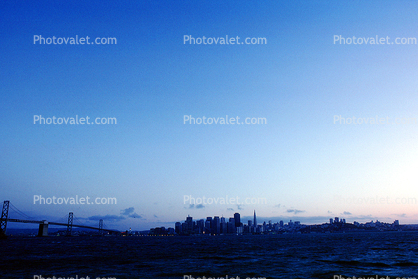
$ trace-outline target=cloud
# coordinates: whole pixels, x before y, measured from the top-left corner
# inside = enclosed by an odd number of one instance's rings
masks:
[[[132,207],[122,210],[121,211],[121,215],[129,215],[133,213],[134,213],[134,207]]]
[[[190,204],[189,207],[189,209],[200,209],[205,207],[205,206],[201,204],[197,204],[195,207],[195,204]]]
[[[243,209],[241,205],[237,205],[237,208],[238,210],[242,210]]]
[[[101,219],[111,221],[118,221],[126,219],[124,216],[116,215],[104,215],[106,216],[99,215],[95,215],[87,218],[89,219],[87,220],[99,220]]]
[[[296,214],[306,212],[304,210],[290,209],[289,209],[285,212],[290,213],[294,213],[296,216]]]
[[[119,213],[123,216],[126,216],[130,218],[142,218],[142,216],[136,213],[135,214],[135,210],[134,207],[131,207],[121,210],[121,213]]]
[[[154,218],[158,218],[158,216],[154,214]]]
[[[370,221],[376,219],[377,219],[377,217],[375,218],[373,215],[369,214],[367,215],[362,215],[356,216],[356,219],[364,220],[368,221],[366,220]]]
[[[281,206],[281,204],[278,204],[273,207],[277,207],[280,208]]]
[[[134,208],[132,207],[122,210],[120,215],[106,215],[104,216],[100,215],[96,215],[86,218],[89,220],[99,220],[101,219],[111,221],[117,221],[124,220],[128,217],[129,218],[142,218],[142,216],[134,212]]]
[[[234,211],[234,209],[232,208],[227,208],[228,211]]]
[[[131,218],[142,218],[142,216],[136,213],[133,213],[128,216]]]
[[[331,214],[332,212],[328,210],[328,212],[326,213]]]
[[[350,212],[344,211],[343,214],[346,215],[352,215]]]

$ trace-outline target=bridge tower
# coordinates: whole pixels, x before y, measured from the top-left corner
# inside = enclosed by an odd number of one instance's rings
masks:
[[[43,220],[42,223],[39,224],[38,237],[47,237],[48,235],[48,222],[45,220]]]
[[[73,219],[73,212],[69,212],[68,222],[66,236],[71,236],[72,231]]]
[[[99,222],[99,235],[103,235],[103,219],[100,219]]]
[[[2,211],[0,223],[0,237],[6,234],[7,221],[9,208],[9,201],[4,201]]]

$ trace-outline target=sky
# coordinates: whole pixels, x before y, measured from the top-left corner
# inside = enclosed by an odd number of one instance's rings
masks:
[[[3,1],[0,5],[0,91],[0,202],[8,200],[23,213],[36,220],[64,220],[70,211],[84,224],[96,225],[103,218],[107,228],[143,230],[158,226],[172,226],[189,215],[196,219],[212,216],[232,217],[238,211],[243,218],[251,218],[255,209],[260,220],[299,220],[305,223],[323,223],[334,217],[346,218],[347,222],[376,220],[406,224],[418,223],[418,151],[417,147],[418,69],[418,43],[395,44],[395,38],[418,38],[416,13],[418,3],[414,1],[171,1],[40,1],[35,2]],[[49,124],[33,121],[40,116],[44,118],[116,118],[116,124]],[[87,196],[91,199],[114,198],[117,204],[40,204],[35,197],[68,199]],[[34,40],[40,37],[47,38],[116,38],[114,44],[49,44]],[[187,117],[220,119],[228,117],[266,119],[256,124],[191,124],[183,119]],[[190,204],[189,198],[224,199],[228,196],[258,202],[241,204]],[[185,36],[196,38],[240,38],[241,44],[201,44],[185,42]],[[244,44],[245,38],[264,38],[264,44]],[[334,40],[340,38],[361,38],[362,45]],[[385,44],[370,44],[376,39],[389,37]],[[349,124],[355,117],[364,123]],[[10,218],[24,217],[10,211]],[[9,228],[20,226],[10,222]],[[401,124],[392,124],[398,118]]]

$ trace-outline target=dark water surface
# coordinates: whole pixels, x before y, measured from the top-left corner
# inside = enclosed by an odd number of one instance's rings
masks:
[[[0,278],[25,278],[40,279],[34,275],[45,277],[83,277],[87,276],[91,278],[114,277],[118,279],[131,278],[183,278],[183,275],[191,275],[195,278],[204,276],[209,277],[228,277],[305,278],[333,278],[333,274],[347,277],[374,276],[409,277],[418,277],[418,233],[392,232],[379,233],[313,234],[304,234],[237,236],[155,237],[51,237],[44,238],[26,237],[12,237],[0,241],[1,253]]]

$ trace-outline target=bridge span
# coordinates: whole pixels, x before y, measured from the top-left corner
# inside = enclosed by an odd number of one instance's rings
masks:
[[[4,201],[0,221],[0,237],[5,237],[6,233],[7,223],[9,222],[28,223],[39,224],[38,236],[48,236],[48,225],[66,226],[67,230],[66,235],[71,237],[72,229],[73,227],[84,228],[88,229],[99,230],[99,234],[103,234],[103,232],[107,232],[117,234],[121,232],[117,230],[107,229],[103,228],[103,219],[99,219],[99,226],[95,227],[84,225],[73,224],[73,212],[70,212],[68,218],[68,223],[54,222],[49,222],[45,220],[40,221],[32,220],[28,220],[8,218],[9,209],[10,201]]]

